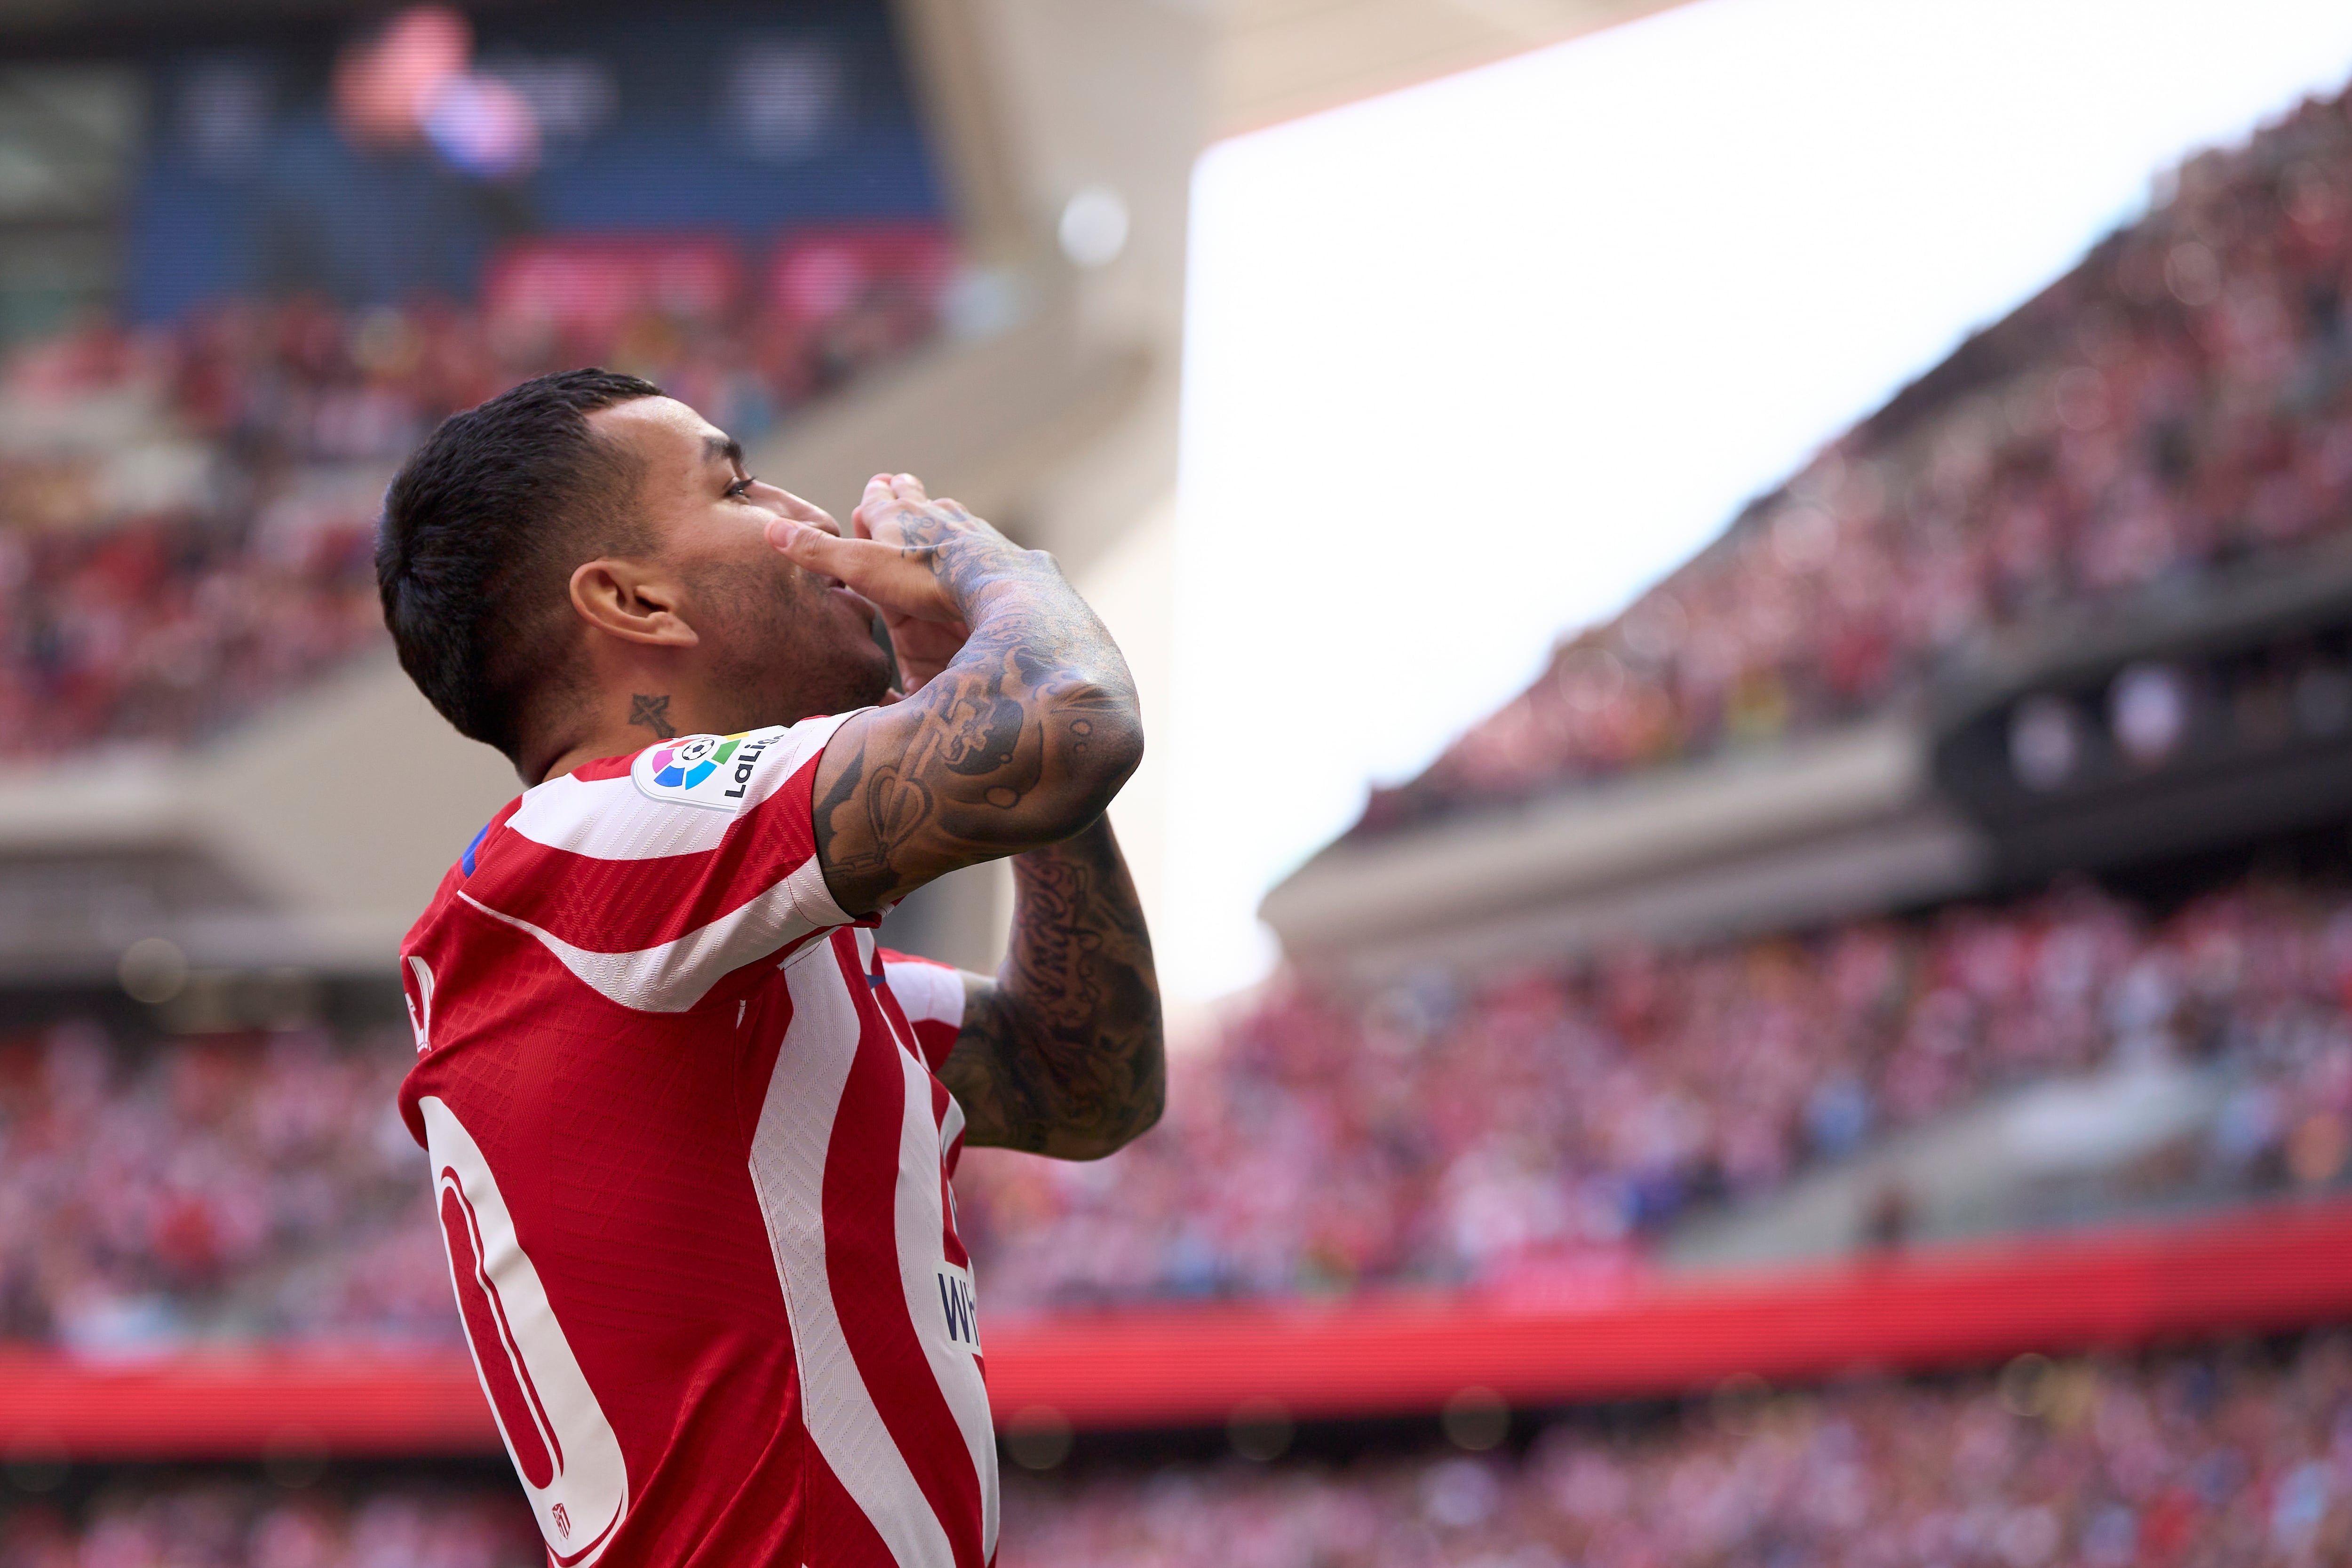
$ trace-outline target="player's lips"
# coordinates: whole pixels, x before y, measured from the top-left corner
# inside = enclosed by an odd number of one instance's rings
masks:
[[[825,590],[828,596],[839,598],[852,607],[860,617],[869,621],[878,613],[874,605],[861,595],[837,580],[828,579]]]

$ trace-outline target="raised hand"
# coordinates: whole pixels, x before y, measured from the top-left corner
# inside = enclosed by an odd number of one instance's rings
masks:
[[[845,537],[792,516],[781,516],[767,526],[769,542],[804,569],[837,579],[877,606],[892,641],[906,694],[919,690],[950,664],[970,636],[959,596],[972,590],[992,567],[1001,569],[1024,554],[1010,541],[950,499],[931,500],[912,475],[881,475],[870,480]]]
[[[931,500],[910,475],[871,481],[846,539],[793,516],[769,522],[768,539],[803,569],[837,579],[882,610],[898,646],[908,688],[905,701],[850,719],[827,747],[816,781],[816,848],[826,883],[843,910],[864,914],[956,868],[1058,842],[1093,823],[1140,758],[1142,739],[1131,678],[1113,642],[1046,553],[1022,550],[951,500]]]
[[[1017,921],[1006,967],[996,983],[970,979],[965,1026],[940,1073],[966,1110],[968,1139],[1071,1158],[1100,1158],[1156,1121],[1166,1092],[1160,1013],[1150,943],[1133,887],[1103,811],[1141,756],[1142,735],[1131,678],[1114,644],[1047,555],[1020,550],[952,500],[931,500],[911,475],[881,475],[869,483],[847,538],[789,516],[768,525],[768,539],[803,569],[838,579],[881,610],[898,652],[908,700],[851,719],[828,745],[814,782],[816,854],[827,888],[844,910],[864,914],[958,867],[1013,854]]]

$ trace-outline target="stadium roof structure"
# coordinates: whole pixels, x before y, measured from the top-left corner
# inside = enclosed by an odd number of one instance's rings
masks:
[[[1472,68],[1672,8],[1683,0],[1234,0],[1220,8],[1214,125],[1219,135],[1238,133]]]
[[[1927,732],[1902,713],[1786,746],[1649,772],[1360,843],[1341,838],[1270,891],[1261,909],[1291,958],[1320,972],[1375,980],[1415,963],[1472,972],[1633,940],[1697,941],[1796,927],[1962,895],[1982,885],[1991,861],[1988,845],[1932,791]]]

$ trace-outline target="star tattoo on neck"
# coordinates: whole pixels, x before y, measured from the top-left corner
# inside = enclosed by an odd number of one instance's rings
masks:
[[[677,732],[668,719],[669,695],[632,694],[632,711],[626,723],[632,726],[643,726],[651,729],[659,739],[674,738]]]

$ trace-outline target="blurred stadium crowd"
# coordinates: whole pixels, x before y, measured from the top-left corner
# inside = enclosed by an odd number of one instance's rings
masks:
[[[2141,1174],[2160,1194],[2211,1201],[2338,1183],[2352,1144],[2352,889],[2249,879],[2159,918],[2088,889],[1683,952],[1644,949],[1459,990],[1433,973],[1355,1003],[1287,984],[1240,1016],[1208,1050],[1179,1060],[1168,1120],[1153,1136],[1100,1164],[1070,1164],[974,1150],[959,1175],[959,1214],[993,1313],[1183,1298],[1338,1294],[1370,1286],[1537,1286],[1558,1271],[1631,1265],[1670,1223],[1713,1201],[1761,1196],[1807,1168],[1965,1108],[2006,1086],[2132,1064],[2200,1064],[2222,1078],[2227,1100],[2210,1125]],[[0,1331],[99,1351],[210,1336],[456,1341],[419,1154],[392,1109],[410,1043],[397,1028],[337,1039],[317,1029],[139,1047],[79,1020],[0,1044]]]
[[[2249,1346],[2114,1363],[2021,1358],[1998,1373],[1946,1382],[1868,1382],[1805,1394],[1732,1384],[1678,1411],[1576,1416],[1540,1432],[1524,1453],[1382,1455],[1345,1464],[1221,1462],[1007,1479],[1003,1560],[1008,1568],[1114,1563],[1138,1568],[1214,1563],[1231,1568],[1644,1568],[1662,1563],[1842,1568],[1917,1562],[1962,1568],[2307,1568],[2352,1552],[2352,1350],[2340,1336],[2317,1336],[2288,1347]],[[541,1554],[510,1484],[428,1494],[393,1487],[357,1501],[274,1486],[195,1481],[100,1493],[81,1510],[21,1506],[0,1521],[0,1568],[520,1568]]]
[[[404,1027],[338,1038],[322,1027],[135,1046],[116,1042],[94,1021],[79,1019],[0,1043],[0,1333],[99,1352],[194,1338],[457,1340],[446,1257],[432,1221],[421,1153],[398,1119],[393,1098],[414,1054]]]
[[[214,309],[177,327],[129,331],[95,324],[18,350],[0,378],[0,753],[43,754],[104,742],[186,743],[311,680],[356,650],[384,646],[371,555],[383,489],[398,459],[441,417],[545,370],[598,362],[647,375],[752,443],[808,400],[931,334],[947,269],[944,240],[930,227],[887,225],[803,236],[781,247],[763,289],[747,289],[731,258],[696,242],[545,243],[509,257],[478,310],[430,302],[344,312],[311,300]]]
[[[66,1510],[34,1503],[0,1516],[0,1568],[540,1568],[547,1552],[512,1482],[494,1487],[394,1486],[345,1499],[247,1483],[195,1481],[174,1485],[129,1485],[100,1494],[86,1510]]]
[[[2205,153],[2181,168],[2171,201],[2100,246],[2073,272],[1983,334],[1743,514],[1720,540],[1605,626],[1565,642],[1535,685],[1468,731],[1416,781],[1376,794],[1355,832],[1362,836],[1735,743],[1764,742],[1852,718],[1908,697],[1938,667],[2063,605],[2069,612],[2319,544],[2352,529],[2352,107],[2344,98],[2305,105],[2239,151]]]
[[[2339,1338],[2309,1342],[2275,1365],[2257,1357],[2177,1355],[2137,1366],[2053,1365],[2032,1357],[2000,1374],[1943,1384],[1880,1384],[1800,1394],[1724,1398],[1633,1433],[1612,1435],[1588,1422],[1568,1422],[1541,1434],[1523,1458],[1377,1458],[1350,1468],[1183,1469],[1007,1488],[1006,1568],[1096,1562],[1145,1568],[1212,1562],[1244,1568],[1313,1563],[1387,1568],[1641,1568],[1664,1563],[1781,1568],[1945,1563],[1956,1568],[2173,1568],[2305,1564],[2340,1561],[2352,1545],[2352,1357]]]
[[[2009,900],[1687,950],[1637,946],[1473,981],[1429,971],[1359,995],[1283,977],[1176,1066],[1166,1123],[1130,1151],[1090,1165],[974,1151],[958,1176],[958,1210],[991,1313],[1409,1288],[1527,1290],[1643,1268],[1674,1226],[2041,1081],[2160,1068],[2202,1074],[2220,1108],[2108,1197],[2220,1203],[2352,1182],[2352,884],[2335,874],[2252,872],[2162,907],[2074,882]],[[1936,670],[2039,618],[2333,549],[2352,519],[2352,117],[2337,99],[2182,169],[2173,198],[1839,443],[1614,623],[1563,644],[1544,678],[1404,788],[1378,795],[1357,831],[1369,835],[1722,746],[1769,741],[1909,701]],[[687,251],[520,255],[478,310],[430,303],[344,313],[308,300],[215,310],[169,331],[87,327],[18,352],[0,385],[0,752],[200,740],[381,641],[368,538],[390,465],[436,419],[543,368],[595,360],[642,372],[754,442],[807,401],[936,331],[945,269],[937,237],[880,231],[782,253],[761,289]],[[1583,1414],[1544,1430],[1523,1453],[1090,1471],[1009,1482],[1005,1562],[1625,1568],[1655,1564],[2309,1565],[2352,1557],[2352,1342],[2323,1334],[2287,1347],[2231,1346],[1927,1383],[1855,1383],[1801,1394],[1735,1387],[1676,1413]],[[0,1338],[104,1355],[211,1341],[457,1344],[423,1162],[393,1107],[413,1052],[404,1028],[330,1025],[164,1039],[112,1013],[0,1037]],[[541,1555],[510,1483],[351,1491],[192,1479],[0,1510],[0,1568],[128,1568],[150,1563],[503,1568]]]
[[[1165,1297],[1339,1292],[1367,1282],[1502,1286],[1622,1252],[1704,1203],[1761,1196],[1811,1164],[1854,1152],[1874,1138],[1960,1110],[2000,1087],[2127,1063],[2211,1061],[2236,1084],[2208,1140],[2161,1179],[2221,1195],[2335,1182],[2345,1169],[2352,1090],[2352,890],[2242,883],[2159,921],[2085,888],[2057,891],[2007,907],[1960,907],[1923,921],[1866,921],[1801,939],[1779,938],[1681,952],[1635,948],[1593,964],[1524,974],[1462,993],[1434,973],[1354,1005],[1295,985],[1277,992],[1234,1025],[1209,1055],[1178,1062],[1163,1129],[1100,1166],[1066,1166],[975,1151],[967,1157],[959,1210],[996,1310]]]

